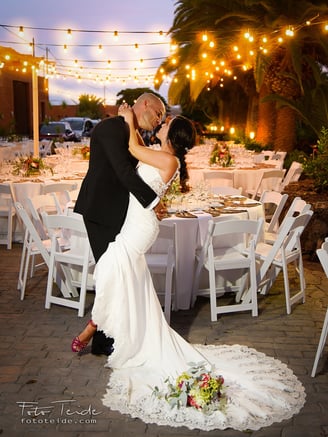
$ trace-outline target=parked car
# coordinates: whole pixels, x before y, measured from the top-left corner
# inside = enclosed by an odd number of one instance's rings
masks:
[[[42,140],[52,139],[56,140],[56,139],[60,140],[69,141],[77,141],[77,138],[69,123],[62,121],[57,122],[50,122],[42,124],[39,134],[39,139]]]
[[[77,141],[81,141],[82,137],[89,137],[94,126],[92,121],[90,118],[80,117],[66,117],[62,119],[61,120],[61,121],[68,122],[70,125],[76,136],[77,140]]]

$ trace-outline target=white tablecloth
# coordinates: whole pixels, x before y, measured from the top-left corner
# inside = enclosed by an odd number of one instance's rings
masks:
[[[203,213],[200,214],[194,213],[198,218],[179,218],[174,216],[164,219],[166,221],[174,221],[177,225],[177,256],[176,281],[176,309],[186,310],[190,308],[194,269],[195,265],[195,256],[196,250],[204,241],[207,230],[208,222],[211,218],[211,214]],[[240,212],[236,211],[235,215],[244,219],[257,219],[264,216],[264,212],[262,205],[240,208],[248,212]]]
[[[272,167],[256,168],[258,167],[250,168],[227,168],[218,169],[202,168],[188,168],[189,178],[189,183],[191,187],[196,187],[204,183],[203,174],[204,170],[209,171],[220,173],[220,171],[229,171],[233,172],[234,176],[234,187],[237,188],[242,187],[242,194],[247,195],[247,190],[252,190],[256,189],[261,178],[263,173],[269,171],[273,169]]]
[[[78,188],[80,187],[82,182],[82,178],[72,177],[72,179],[67,178],[63,179],[59,179],[55,177],[54,179],[49,179],[39,180],[31,178],[31,181],[20,181],[22,182],[11,180],[14,190],[15,200],[19,202],[26,208],[27,206],[27,198],[31,198],[37,195],[41,195],[41,189],[42,185],[43,185],[55,182],[64,183],[70,182],[72,183],[76,183]],[[22,226],[18,220],[16,220],[13,238],[13,241],[18,242],[22,242],[24,233]],[[5,220],[0,220],[0,235],[5,232],[7,224],[6,224]]]

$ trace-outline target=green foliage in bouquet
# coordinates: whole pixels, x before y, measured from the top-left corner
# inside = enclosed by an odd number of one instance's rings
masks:
[[[153,394],[160,399],[163,398],[170,404],[171,408],[192,407],[200,411],[205,414],[210,414],[217,410],[223,410],[226,404],[226,398],[223,392],[223,388],[224,380],[222,376],[214,373],[213,369],[207,370],[204,363],[190,363],[191,367],[176,378],[175,382],[171,382],[169,378],[165,381],[167,385],[167,392],[163,393],[155,386]]]
[[[19,157],[14,161],[12,175],[18,175],[26,177],[34,176],[42,174],[43,171],[49,170],[53,175],[53,169],[45,164],[42,158],[36,157],[30,156],[32,157]]]

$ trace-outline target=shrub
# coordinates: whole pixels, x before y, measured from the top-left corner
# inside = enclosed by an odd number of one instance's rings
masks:
[[[312,158],[308,159],[304,164],[304,174],[313,180],[315,189],[318,193],[328,191],[328,128],[323,127],[321,131],[316,145],[313,150]]]

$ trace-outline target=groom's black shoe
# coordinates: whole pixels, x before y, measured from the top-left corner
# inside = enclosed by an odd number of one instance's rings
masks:
[[[114,345],[114,339],[106,336],[103,332],[104,331],[96,331],[94,335],[93,336],[91,349],[91,353],[97,355],[107,355],[107,356],[111,355],[114,350],[113,343]]]

